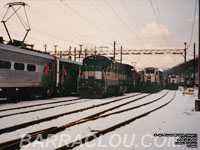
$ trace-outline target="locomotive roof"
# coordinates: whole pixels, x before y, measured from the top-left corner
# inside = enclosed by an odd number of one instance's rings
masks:
[[[157,70],[159,68],[151,67],[145,67],[145,71],[147,69],[152,69]]]
[[[163,73],[163,71],[155,67],[145,67],[145,68],[140,71],[140,72],[144,71],[148,69],[157,70],[162,73]]]
[[[131,70],[135,68],[134,67],[128,64],[125,64],[116,62],[116,64],[122,65],[123,67],[131,69]]]
[[[111,58],[105,56],[99,55],[95,55],[93,56],[87,56],[83,61],[83,62],[86,61],[96,58],[96,59],[101,58],[105,60],[111,62],[109,63],[114,63],[118,65],[121,65],[132,70],[134,69],[134,70],[136,69],[132,66],[128,64],[125,64],[113,61]]]
[[[134,68],[134,67],[128,64],[122,64],[128,67]]]
[[[18,47],[13,46],[0,43],[0,49],[5,50],[11,51],[14,52],[26,54],[36,56],[45,58],[53,60],[54,58],[55,60],[55,57],[50,55],[39,52],[32,50],[23,49]]]
[[[20,53],[31,55],[39,57],[48,58],[46,59],[54,60],[55,58],[55,56],[53,56],[39,52],[32,50],[23,49],[18,47],[13,46],[0,43],[0,49],[5,50],[11,51],[15,52]],[[83,64],[79,62],[75,62],[71,60],[62,58],[59,58],[60,61],[71,63],[79,65],[81,65]]]
[[[169,74],[171,75],[167,75],[170,76],[179,76],[175,74]]]
[[[87,56],[86,59],[85,57],[83,61],[87,61],[88,60],[93,59],[96,58],[94,59],[98,58],[102,58],[106,60],[110,61],[114,63],[113,60],[110,59],[110,58],[103,56],[99,55],[96,55],[92,56]]]
[[[69,59],[59,58],[60,60],[61,61],[75,64],[79,65],[83,65],[82,64],[81,62],[76,62]]]

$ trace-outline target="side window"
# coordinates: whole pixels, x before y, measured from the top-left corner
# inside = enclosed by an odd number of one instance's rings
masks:
[[[1,61],[0,59],[0,69],[10,69],[11,67],[11,63],[7,61]]]
[[[49,63],[49,70],[52,70],[52,63]]]
[[[22,63],[15,63],[14,66],[15,70],[24,70],[24,64]]]
[[[27,67],[28,72],[29,71],[34,71],[32,72],[36,71],[36,66],[31,64],[28,64]]]

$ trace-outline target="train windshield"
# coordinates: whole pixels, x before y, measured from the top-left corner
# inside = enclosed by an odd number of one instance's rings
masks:
[[[154,70],[150,69],[148,69],[147,68],[146,73],[154,73]]]
[[[171,78],[176,78],[176,75],[172,75]]]
[[[108,67],[109,66],[108,62],[101,60],[92,60],[85,62],[83,65],[83,69],[86,70],[91,71],[100,70],[98,71],[104,70],[105,71]]]

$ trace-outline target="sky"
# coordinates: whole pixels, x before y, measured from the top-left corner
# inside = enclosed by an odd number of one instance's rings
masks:
[[[95,47],[108,46],[110,50],[113,49],[113,42],[116,41],[116,48],[120,50],[120,46],[127,50],[154,49],[168,49],[184,48],[184,42],[188,42],[187,60],[193,59],[193,45],[194,41],[198,45],[198,24],[199,20],[198,11],[198,0],[197,1],[197,11],[194,17],[196,0],[33,0],[21,0],[29,5],[26,8],[31,30],[26,39],[26,43],[34,44],[34,48],[44,51],[44,44],[47,44],[47,51],[54,51],[54,45],[58,45],[57,50],[68,50],[70,46],[79,49],[79,45],[82,44],[84,49],[94,50]],[[184,62],[183,55],[123,55],[123,63],[127,63],[134,66],[139,69],[149,66],[157,67],[163,69],[163,70]],[[6,22],[12,38],[15,39],[22,40],[25,34],[25,30],[16,16],[14,16]],[[2,20],[7,9],[6,4],[9,2],[19,2],[20,0],[0,0],[0,19]],[[2,22],[0,25],[0,36],[3,36],[5,40],[9,40]],[[19,13],[25,21],[24,10],[20,8]],[[194,28],[192,36],[191,35],[193,23],[194,21]],[[13,12],[10,8],[8,15]],[[118,54],[116,57],[121,58]]]

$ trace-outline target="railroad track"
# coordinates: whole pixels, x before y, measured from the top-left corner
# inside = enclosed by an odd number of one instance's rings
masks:
[[[161,99],[167,95],[168,93],[167,91],[167,93],[160,97],[151,101],[137,106],[131,107],[130,108],[119,111],[118,111],[111,113],[103,115],[102,114],[103,114],[109,111],[113,110],[131,103],[141,99],[150,95],[152,95],[151,94],[143,96],[125,103],[121,104],[105,110],[92,115],[86,117],[75,121],[59,127],[53,127],[39,131],[32,133],[28,134],[31,135],[31,141],[34,141],[37,137],[38,135],[42,135],[43,139],[48,137],[48,134],[55,134],[64,130],[67,128],[83,123],[94,120],[101,118],[104,118],[112,115],[121,113],[127,111],[128,111],[139,108],[146,105],[153,103]],[[0,143],[0,149],[6,149],[15,148],[19,148],[20,140],[22,139],[18,138],[20,139],[17,139],[9,141],[2,143]],[[100,116],[101,114],[102,116]]]
[[[4,104],[14,104],[20,102],[25,102],[30,100],[30,98],[24,98],[15,100],[8,98],[0,98],[0,106],[2,106]],[[31,98],[31,102],[33,100],[34,101],[41,100],[45,100],[49,98],[47,97],[36,97],[32,99]],[[78,96],[78,93],[73,93],[69,96]],[[54,97],[48,97],[51,98],[57,98],[61,96],[56,96]]]
[[[58,107],[65,106],[69,105],[76,104],[84,102],[91,101],[91,99],[90,99],[88,100],[87,100],[75,102],[64,104],[52,106],[43,108],[36,109],[22,112],[15,113],[11,114],[1,115],[0,118],[8,117],[11,116],[15,115],[24,114],[28,113],[33,112],[44,110],[50,109]],[[78,100],[80,99],[75,99]]]
[[[72,142],[67,145],[65,145],[56,149],[57,150],[67,150],[72,149],[83,144],[87,142],[89,142],[97,138],[106,134],[115,130],[132,122],[136,120],[144,117],[155,111],[160,109],[167,105],[175,98],[176,94],[176,92],[175,92],[173,97],[166,103],[156,108],[144,113],[132,118],[122,122],[109,127],[103,130],[97,132],[93,134],[76,141]],[[112,114],[120,113],[120,111],[116,112]],[[105,116],[100,116],[103,117]],[[131,109],[130,107],[129,109]],[[109,115],[108,113],[107,115]]]
[[[66,124],[66,125],[59,127],[53,127],[46,129],[38,131],[31,133],[27,133],[32,136],[31,141],[34,141],[36,137],[40,134],[41,135],[45,138],[47,138],[49,134],[55,134],[62,131],[67,128],[71,126],[77,125],[79,123],[75,123],[78,121],[74,121],[76,122]],[[17,139],[11,140],[6,142],[0,143],[0,150],[13,149],[19,149],[19,146],[21,138],[19,138]],[[108,104],[123,100],[129,98],[140,95],[142,94],[135,94],[137,95],[133,95],[125,97],[108,102],[102,104],[95,105],[99,107],[101,105],[101,106],[108,105]],[[141,99],[150,95],[152,94],[147,94],[149,95],[145,95],[139,98],[137,98],[133,100],[130,101],[132,102],[126,102],[127,105],[128,104],[130,103]],[[89,116],[85,118],[82,119],[84,119],[88,118],[88,119],[92,117],[93,116],[97,116],[101,114],[99,113],[97,113],[94,115],[94,114]],[[116,106],[114,107],[116,108],[120,108],[118,107],[122,106],[126,104],[124,103]],[[104,111],[100,113],[103,114],[104,113],[111,110],[112,108],[111,109],[107,109],[107,111]],[[83,121],[82,123],[84,123]]]
[[[114,100],[107,102],[95,105],[90,106],[83,108],[67,112],[51,116],[43,118],[37,120],[31,121],[16,125],[0,129],[0,135],[6,133],[21,129],[32,125],[41,123],[47,121],[48,121],[64,116],[84,111],[98,107],[104,106],[109,104],[113,103],[129,98],[134,97],[142,94],[136,94],[134,95],[128,96]]]
[[[83,100],[79,98],[75,98],[75,99],[66,100],[60,101],[51,102],[38,104],[30,105],[19,107],[5,109],[1,109],[0,112],[14,110],[27,108],[39,106],[51,104],[61,103],[66,102],[74,101],[79,100]]]

